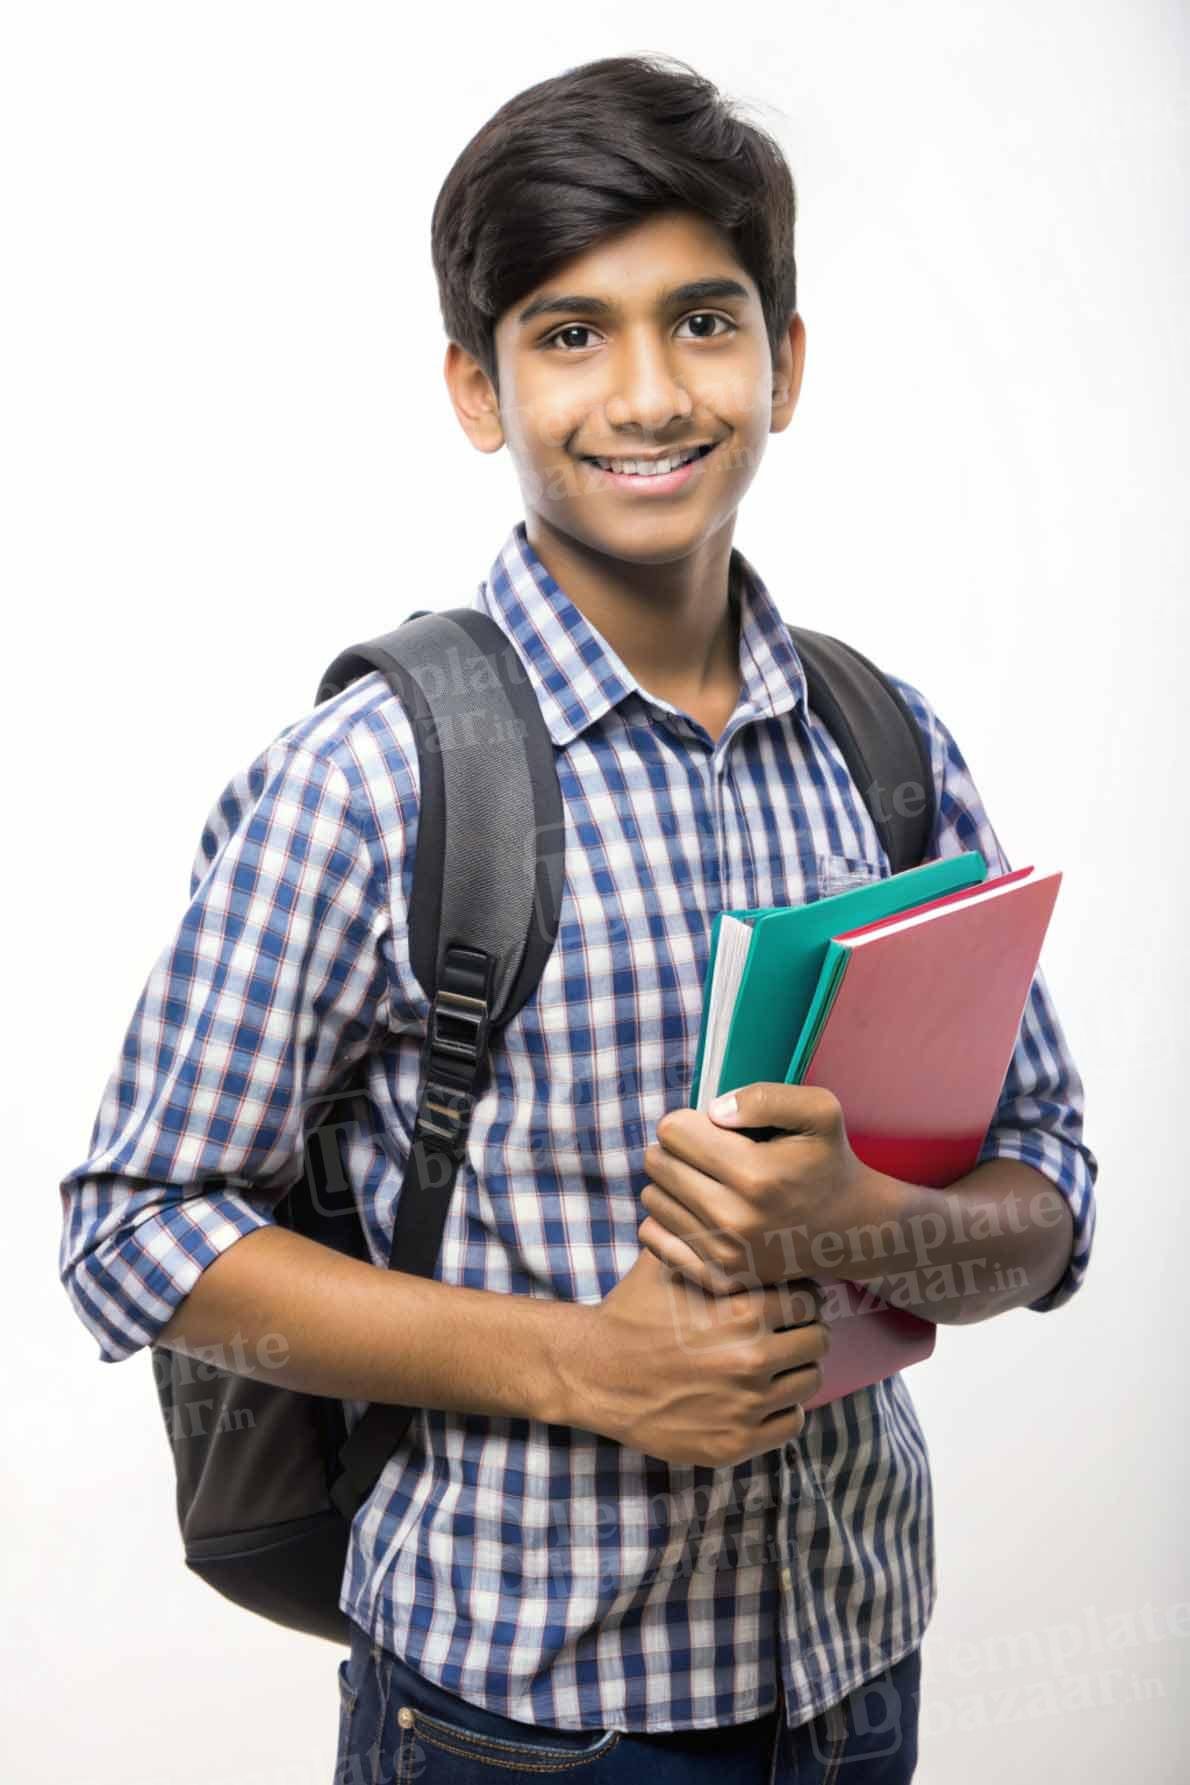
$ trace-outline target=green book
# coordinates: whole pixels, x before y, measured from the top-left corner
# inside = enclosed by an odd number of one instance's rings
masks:
[[[818,986],[831,940],[838,934],[909,910],[985,881],[988,867],[980,851],[965,851],[798,906],[720,912],[714,916],[690,1106],[703,1111],[714,1096],[756,1081],[795,1083],[807,1046],[829,1007],[833,988]]]
[[[788,1066],[785,1083],[800,1083],[807,1063],[812,1055],[823,1025],[832,1006],[849,958],[849,950],[832,939],[828,944],[816,988],[798,1040]]]

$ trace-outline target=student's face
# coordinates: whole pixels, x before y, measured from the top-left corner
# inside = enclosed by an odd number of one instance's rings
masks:
[[[499,318],[495,332],[500,398],[472,357],[452,343],[445,368],[456,410],[474,445],[488,452],[508,444],[527,507],[552,528],[612,558],[658,563],[688,556],[730,520],[758,468],[769,434],[787,427],[797,398],[804,354],[804,327],[794,316],[773,362],[756,287],[717,228],[691,213],[670,213],[649,220],[576,258]],[[709,442],[715,449],[676,480],[608,475],[588,461],[595,456],[630,459]],[[711,280],[724,286],[683,294],[676,288]]]

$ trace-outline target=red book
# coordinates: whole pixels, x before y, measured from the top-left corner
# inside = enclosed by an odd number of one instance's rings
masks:
[[[913,910],[839,935],[830,943],[819,987],[836,986],[799,1083],[828,1087],[840,1101],[851,1147],[864,1163],[906,1182],[944,1188],[974,1168],[999,1101],[1062,876],[1058,870],[1040,875],[1030,866]],[[936,1325],[878,1300],[869,1287],[813,1273],[826,1291],[823,1317],[831,1327],[832,1345],[824,1364],[824,1383],[806,1408],[833,1400],[931,1355]],[[875,1235],[840,1234],[848,1255],[874,1256]],[[929,1255],[923,1246],[918,1286],[928,1290]]]

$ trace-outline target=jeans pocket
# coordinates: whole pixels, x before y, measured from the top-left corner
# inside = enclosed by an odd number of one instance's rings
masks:
[[[432,1753],[452,1756],[457,1766],[448,1776],[459,1781],[470,1780],[473,1774],[460,1763],[472,1762],[476,1781],[491,1777],[492,1770],[532,1774],[572,1772],[594,1764],[618,1746],[621,1730],[564,1729],[519,1722],[475,1706],[415,1672],[403,1660],[389,1655],[386,1659],[390,1675],[389,1712],[400,1730],[394,1785],[410,1785],[424,1776]]]
[[[377,1785],[384,1773],[383,1739],[386,1727],[385,1693],[387,1678],[383,1664],[383,1652],[360,1627],[352,1622],[350,1655],[338,1665],[339,1726],[334,1785]]]
[[[335,1765],[334,1785],[350,1785],[347,1762],[351,1747],[352,1728],[360,1694],[359,1682],[352,1679],[351,1664],[352,1659],[349,1655],[338,1664],[339,1713],[338,1736]]]

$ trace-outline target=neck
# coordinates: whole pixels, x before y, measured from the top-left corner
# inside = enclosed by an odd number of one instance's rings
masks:
[[[546,569],[582,614],[605,639],[642,686],[675,703],[739,689],[738,591],[728,588],[732,578],[730,524],[688,557],[668,562],[636,563],[608,557],[551,528],[539,515],[528,514],[525,524],[527,539]]]

